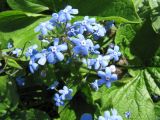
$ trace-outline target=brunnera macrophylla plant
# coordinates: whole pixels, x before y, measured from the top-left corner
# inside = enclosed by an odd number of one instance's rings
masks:
[[[40,71],[41,77],[45,77],[48,75],[46,71],[48,65],[56,67],[57,64],[62,63],[61,65],[67,64],[72,67],[72,63],[74,66],[78,66],[78,68],[84,67],[96,75],[97,75],[97,79],[93,79],[92,82],[86,83],[96,92],[103,84],[107,88],[111,87],[112,82],[118,81],[118,76],[116,73],[116,68],[115,63],[119,61],[121,54],[119,46],[114,44],[114,42],[108,39],[108,44],[103,48],[99,43],[107,34],[110,29],[115,26],[113,20],[107,24],[105,22],[101,23],[101,24],[97,22],[95,18],[91,18],[87,16],[81,19],[76,20],[74,15],[78,15],[78,9],[75,9],[68,5],[65,9],[61,10],[57,13],[53,13],[51,19],[47,21],[42,22],[35,28],[35,32],[39,33],[38,38],[41,42],[41,46],[36,44],[31,46],[30,45],[24,53],[24,49],[14,48],[13,47],[12,43],[8,43],[8,49],[12,49],[9,55],[16,57],[25,56],[29,60],[28,65],[28,70],[30,74],[35,74]],[[55,79],[52,84],[48,87],[48,90],[56,91],[53,96],[53,102],[55,106],[64,106],[66,102],[72,101],[74,90],[68,86],[68,83],[74,83],[74,79],[73,81],[69,79],[67,81],[60,79]],[[112,109],[112,116],[109,111],[106,111],[103,116],[98,117],[98,120],[122,120],[122,118],[115,109]],[[25,86],[25,79],[21,76],[17,76],[16,81],[19,86]],[[87,114],[82,116],[80,120],[91,120],[92,116]],[[87,76],[80,75],[82,79],[84,77],[85,81],[87,81]],[[76,77],[76,74],[71,75]],[[59,71],[63,71],[61,68]],[[87,75],[91,73],[89,72]],[[82,82],[81,80],[78,82]]]

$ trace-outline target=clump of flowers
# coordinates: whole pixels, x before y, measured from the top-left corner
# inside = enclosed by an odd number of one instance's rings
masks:
[[[110,47],[109,45],[103,49],[99,43],[105,36],[109,29],[114,26],[113,21],[108,25],[104,27],[104,25],[97,22],[95,18],[91,18],[88,16],[86,16],[81,20],[73,22],[72,21],[75,16],[74,15],[78,14],[78,9],[75,9],[68,5],[65,9],[61,10],[57,13],[53,13],[51,19],[47,21],[41,23],[35,28],[35,32],[39,32],[38,38],[41,42],[41,47],[35,44],[29,47],[25,53],[25,56],[29,62],[28,69],[31,74],[35,74],[39,70],[41,70],[41,76],[46,77],[45,69],[47,65],[51,65],[55,66],[61,62],[64,64],[75,64],[75,61],[81,63],[82,66],[85,66],[88,71],[94,71],[97,75],[97,80],[92,80],[89,84],[94,90],[98,91],[99,87],[105,84],[108,88],[112,86],[110,85],[118,79],[118,75],[116,73],[116,68],[114,64],[120,59],[121,55],[119,46],[112,44]],[[60,79],[56,81],[47,90],[55,90],[54,96],[53,98],[56,106],[63,106],[66,101],[72,100],[73,90],[67,87],[67,83],[65,81],[63,84],[63,88],[58,88]],[[109,111],[106,111],[104,117],[102,116],[99,117],[99,120],[121,120],[121,117],[117,113],[116,109],[112,109],[112,116]],[[12,50],[12,54],[18,58],[21,49],[16,49]],[[18,84],[26,85],[22,81],[19,77],[17,80]],[[7,47],[11,49],[13,47],[11,43],[9,43]]]
[[[110,111],[105,111],[103,116],[99,116],[98,119],[99,120],[123,120],[121,116],[119,115],[118,114],[116,109],[111,109],[111,113]],[[79,120],[93,120],[92,115],[88,113],[84,113],[81,117],[81,119]]]

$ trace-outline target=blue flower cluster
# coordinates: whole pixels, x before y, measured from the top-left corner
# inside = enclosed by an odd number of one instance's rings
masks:
[[[117,62],[118,61],[120,56],[121,56],[121,52],[119,52],[119,48],[116,44],[115,46],[112,47],[114,48],[109,48],[106,53],[106,55],[102,56],[104,55],[98,55],[98,57],[94,59],[89,59],[86,61],[83,62],[88,65],[88,68],[93,68],[98,71],[97,73],[100,78],[99,80],[95,80],[92,84],[91,82],[91,87],[97,91],[101,85],[105,84],[107,88],[111,87],[111,83],[117,80],[118,78],[117,74],[115,73],[116,71],[116,67],[113,65],[108,64],[113,60],[113,62]]]
[[[111,113],[110,113],[110,111],[106,111],[104,112],[104,116],[100,116],[98,117],[98,120],[124,120],[122,118],[120,115],[119,116],[116,109],[111,109]],[[93,120],[92,115],[88,113],[85,113],[82,115],[80,120]],[[112,113],[112,114],[111,114]]]
[[[9,42],[8,41],[7,47],[8,49],[12,49],[11,52],[12,55],[16,57],[18,57],[22,51],[20,48],[14,48],[14,47],[13,43]]]
[[[56,103],[55,102],[56,106],[63,106],[64,105],[64,101],[67,100],[71,100],[72,98],[72,94],[73,90],[68,88],[67,86],[64,86],[63,89],[61,89],[58,91],[59,92],[54,95],[54,99]]]
[[[97,91],[101,85],[105,84],[108,87],[110,87],[112,82],[117,81],[118,77],[115,72],[116,68],[113,63],[118,61],[121,55],[118,45],[110,46],[105,54],[101,54],[100,46],[97,41],[101,39],[100,38],[105,36],[110,27],[114,26],[113,22],[110,23],[108,27],[102,25],[96,22],[96,18],[90,18],[86,16],[80,21],[76,21],[72,23],[71,21],[74,17],[73,15],[78,14],[78,10],[73,8],[68,5],[65,9],[61,10],[57,13],[53,13],[51,19],[47,21],[40,23],[38,27],[35,28],[35,32],[40,32],[38,38],[42,43],[44,42],[48,44],[44,48],[42,44],[42,49],[38,51],[38,45],[34,45],[29,47],[25,54],[26,58],[29,58],[29,70],[32,74],[36,72],[40,67],[45,65],[46,63],[51,64],[55,64],[64,60],[66,60],[65,63],[72,62],[72,59],[77,59],[77,60],[86,64],[89,69],[94,69],[97,73],[100,78],[91,83],[91,87]],[[73,93],[72,89],[68,89],[67,86],[64,86],[63,89],[58,91],[54,96],[55,101],[57,106],[64,105],[64,101],[72,98],[71,94]],[[49,89],[55,89],[58,83],[54,83]],[[18,50],[15,50],[13,53],[16,55]],[[46,77],[46,74],[41,76]],[[7,45],[10,47],[12,45]]]

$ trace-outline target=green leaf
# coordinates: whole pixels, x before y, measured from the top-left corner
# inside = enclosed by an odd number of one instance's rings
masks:
[[[151,9],[152,14],[151,12],[151,17],[153,29],[154,29],[156,33],[160,33],[160,14],[159,16],[160,12],[159,13],[160,9],[160,0],[149,0],[149,5]]]
[[[142,22],[135,11],[134,5],[132,1],[133,0],[120,0],[122,1],[116,0],[111,0],[113,1],[107,0],[100,0],[102,1],[96,0],[87,0],[84,2],[83,2],[80,0],[75,0],[77,1],[71,0],[67,3],[73,6],[73,8],[75,8],[79,9],[79,15],[85,16],[86,15],[93,16],[97,16],[98,19],[109,20],[115,20],[119,22],[124,22],[137,23]]]
[[[13,40],[15,48],[23,48],[23,47],[25,43],[30,41],[30,44],[27,44],[26,47],[31,45],[32,44],[40,44],[40,42],[37,38],[37,33],[34,32],[34,29],[41,23],[39,22],[45,21],[49,19],[48,17],[45,17],[39,14],[26,13],[21,11],[8,11],[4,12],[1,12],[0,15],[0,25],[1,23],[0,30],[0,42],[2,43],[2,47],[3,49],[6,48],[7,44],[7,43],[9,40]]]
[[[160,102],[156,103],[155,107],[157,118],[157,120],[159,120],[160,118]]]
[[[50,118],[45,112],[38,110],[34,109],[24,110],[18,109],[13,113],[15,114],[11,114],[10,117],[12,119],[16,119],[31,120],[35,119],[42,120],[50,120]]]
[[[123,55],[127,57],[127,59],[133,59],[134,57],[135,56],[131,53],[130,49],[130,45],[136,34],[136,32],[132,27],[130,24],[125,25],[123,27],[123,25],[119,27],[116,33],[115,42],[119,47],[120,45],[120,49]]]
[[[118,83],[116,87],[116,84],[111,87],[112,88],[107,89],[105,85],[100,88],[98,92],[92,92],[94,102],[99,104],[101,109],[102,113],[106,110],[112,108],[112,107],[117,109],[120,115],[125,119],[126,119],[124,115],[125,112],[130,111],[131,113],[131,120],[156,120],[156,117],[154,104],[150,96],[150,94],[160,94],[160,88],[156,84],[157,80],[159,80],[160,73],[158,72],[155,73],[157,74],[150,73],[150,71],[148,71],[152,69],[147,69],[139,71],[138,70],[138,75],[136,70],[136,76],[130,78],[124,78],[121,80],[125,80],[127,79],[129,82],[127,84],[123,85],[118,85]],[[153,70],[158,70],[159,72],[159,69],[155,68],[153,68],[152,71],[153,73]]]
[[[130,43],[130,49],[131,53],[135,56],[135,60],[138,61],[139,61],[140,64],[144,66],[149,66],[151,62],[152,59],[156,53],[159,48],[160,44],[160,39],[158,38],[160,38],[154,31],[151,25],[151,23],[150,19],[147,19],[144,23],[133,27],[133,28],[136,32],[136,34],[134,38]],[[133,64],[136,65],[136,63]]]
[[[50,9],[48,7],[35,3],[33,2],[35,1],[29,0],[31,1],[27,0],[7,0],[8,3],[11,8],[15,10],[21,10],[26,12],[30,12],[37,13]]]
[[[0,76],[0,91],[1,91],[0,95],[4,94],[2,95],[4,95],[5,90],[6,91],[7,84],[8,76]]]
[[[15,60],[11,59],[7,59],[7,65],[15,68],[22,69],[22,68]]]
[[[60,114],[60,119],[63,120],[75,120],[76,118],[76,114],[73,109],[68,106],[66,106],[68,107],[64,109]]]

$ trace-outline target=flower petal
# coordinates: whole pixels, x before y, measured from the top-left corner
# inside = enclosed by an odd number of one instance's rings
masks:
[[[58,60],[61,61],[64,59],[64,55],[60,52],[55,52],[55,54]]]
[[[105,79],[102,79],[98,80],[98,85],[100,86],[105,83],[106,83],[106,80]]]
[[[55,38],[54,41],[54,46],[57,46],[59,42],[59,38]]]
[[[46,57],[45,56],[41,57],[38,61],[38,64],[43,65],[46,63]]]
[[[106,76],[110,77],[111,75],[111,71],[109,67],[106,67],[105,71],[106,75]]]
[[[119,46],[116,45],[114,48],[114,49],[117,53],[119,50]]]
[[[110,80],[112,81],[116,81],[118,78],[116,74],[112,74]]]
[[[105,72],[101,71],[98,71],[98,76],[102,78],[103,79],[107,78],[106,77],[106,76]]]
[[[88,113],[84,113],[81,117],[80,120],[92,120],[92,115]]]
[[[57,46],[57,50],[62,51],[66,51],[68,47],[67,48],[67,44],[63,43],[65,44],[62,44]]]
[[[106,87],[110,88],[111,86],[111,82],[110,81],[106,81]]]

